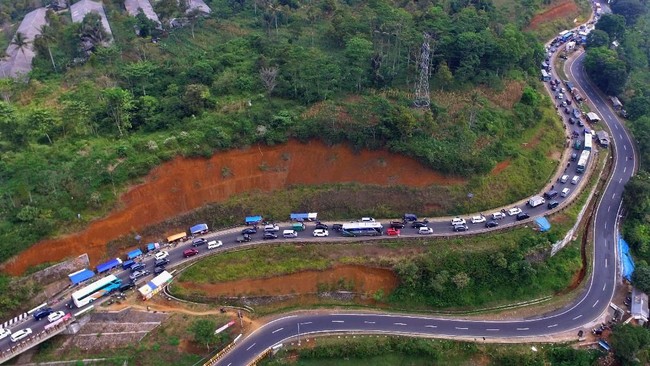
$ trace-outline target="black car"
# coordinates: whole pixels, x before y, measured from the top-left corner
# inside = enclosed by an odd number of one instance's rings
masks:
[[[570,108],[567,107],[566,106],[564,110],[565,114],[570,114],[571,112]]]
[[[494,220],[486,222],[485,227],[488,228],[493,228],[498,226],[499,225],[497,221],[492,221]]]
[[[165,271],[166,270],[164,266],[159,266],[154,269],[154,275],[158,275]]]
[[[554,200],[555,201],[552,201],[548,202],[547,207],[548,209],[552,209],[558,206],[559,204],[559,202]]]
[[[416,228],[427,227],[427,223],[420,221],[416,221],[411,224],[412,229],[413,228]]]
[[[202,245],[203,245],[207,244],[208,240],[204,238],[197,238],[192,241],[192,246],[195,247]]]
[[[463,224],[459,224],[461,225],[454,225],[453,227],[453,231],[456,232],[466,231],[468,230],[468,226]]]
[[[333,224],[331,229],[335,231],[342,231],[342,229],[343,225],[341,224]]]
[[[135,286],[136,285],[132,282],[128,282],[120,285],[119,289],[118,287],[118,292],[122,293],[134,288]]]
[[[144,270],[146,266],[144,263],[137,263],[133,265],[132,265],[130,269],[131,269],[131,272],[140,271],[140,270]]]
[[[390,227],[397,229],[401,229],[405,227],[405,226],[404,222],[397,221],[393,221],[390,223]]]
[[[37,310],[33,315],[35,319],[36,320],[40,320],[46,317],[52,313],[53,313],[53,309],[48,307],[47,307]]]
[[[263,237],[264,240],[269,240],[276,239],[279,237],[275,234],[270,232],[266,232]]]
[[[249,235],[257,233],[257,229],[253,228],[246,228],[241,231],[242,235]]]
[[[320,222],[317,222],[315,226],[315,229],[322,229],[327,230],[329,229],[328,225],[324,224]]]
[[[528,213],[522,212],[516,216],[516,220],[519,221],[524,220],[530,218],[530,215]]]
[[[584,122],[580,119],[578,122],[578,126],[583,127],[584,127]]]
[[[164,259],[160,259],[156,260],[154,264],[156,268],[157,267],[164,266],[170,262],[168,258],[162,258]]]

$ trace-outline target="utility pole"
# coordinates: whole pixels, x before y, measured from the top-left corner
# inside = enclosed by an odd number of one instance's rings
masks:
[[[430,46],[429,42],[431,38],[430,34],[426,32],[423,33],[424,40],[421,49],[419,68],[419,79],[416,85],[415,89],[414,106],[417,108],[429,108],[430,104],[429,83],[429,74],[430,52]]]

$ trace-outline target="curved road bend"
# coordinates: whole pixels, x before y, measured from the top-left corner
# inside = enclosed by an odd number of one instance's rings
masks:
[[[617,273],[616,250],[617,224],[624,186],[635,171],[635,161],[628,158],[635,154],[631,137],[612,112],[607,103],[587,80],[582,63],[585,55],[581,55],[569,63],[569,74],[593,105],[612,132],[612,137],[616,150],[613,173],[599,199],[594,226],[594,242],[593,271],[588,288],[574,304],[559,312],[535,319],[525,320],[489,321],[456,320],[422,316],[342,313],[292,315],[278,319],[263,326],[241,341],[216,364],[225,366],[245,365],[270,347],[301,335],[332,332],[386,333],[437,336],[482,337],[488,338],[511,337],[528,337],[541,336],[579,328],[599,317],[607,308],[614,294]]]

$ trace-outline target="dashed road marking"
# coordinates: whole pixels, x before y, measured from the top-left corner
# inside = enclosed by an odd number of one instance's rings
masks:
[[[605,260],[605,267],[609,266],[608,265],[608,262],[606,258]]]
[[[332,323],[344,323],[344,321],[342,320],[332,320]]]
[[[398,323],[394,323],[394,325],[406,326],[408,324],[404,323],[396,322]]]
[[[613,193],[612,198],[613,200],[615,197],[615,193]]]
[[[433,325],[427,325],[424,327],[431,328],[437,328],[437,326]]]
[[[274,334],[284,329],[285,328],[281,328],[277,329],[273,331],[272,330],[272,334]]]
[[[468,330],[468,328],[466,327],[455,327],[455,329],[460,330]]]
[[[552,328],[557,326],[559,324],[555,324],[547,326],[547,328]]]
[[[625,151],[626,149],[627,151],[627,146],[625,145],[623,145]],[[622,139],[622,136],[621,137]]]
[[[604,284],[603,289],[604,292],[606,288],[606,284]]]
[[[490,328],[486,329],[486,331],[498,331],[501,329],[495,328]]]
[[[368,321],[364,321],[365,324],[375,324],[375,322]]]
[[[519,331],[526,331],[530,329],[527,327],[525,328],[516,328],[518,332]]]
[[[245,350],[247,351],[249,350],[256,345],[256,343],[254,343]]]
[[[592,308],[596,306],[598,304],[599,300],[595,300],[597,301],[592,305]]]
[[[573,320],[576,320],[582,317],[582,315],[579,315],[575,317],[574,316]]]

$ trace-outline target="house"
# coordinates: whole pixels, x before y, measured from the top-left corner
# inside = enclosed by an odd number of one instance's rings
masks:
[[[599,121],[601,121],[600,120],[599,116],[595,113],[594,112],[591,112],[587,113],[586,117],[588,121],[588,122],[595,123]]]
[[[20,48],[13,43],[8,46],[6,52],[7,57],[2,61],[0,61],[0,77],[7,77],[18,78],[23,77],[31,71],[32,65],[32,61],[35,56],[33,44],[34,40],[41,32],[41,28],[47,24],[46,15],[47,8],[40,8],[27,13],[19,26],[16,33],[20,33],[24,36],[26,43],[25,47]]]
[[[210,14],[211,10],[206,3],[202,0],[187,0],[188,8],[186,12],[188,13],[195,9],[201,12],[206,14]]]
[[[596,137],[599,144],[604,147],[608,147],[608,146],[610,142],[608,134],[606,131],[600,131],[596,132]]]
[[[103,7],[102,3],[89,0],[82,0],[70,6],[72,21],[76,23],[81,23],[86,15],[93,12],[99,15],[101,19],[104,30],[106,31],[112,42],[112,32]]]
[[[141,9],[147,18],[159,24],[161,24],[157,15],[154,11],[152,6],[149,0],[125,0],[124,4],[127,12],[132,16],[136,17]]]
[[[636,288],[633,288],[632,294],[631,298],[630,311],[631,316],[642,324],[648,323],[649,314],[648,295],[644,293]]]

